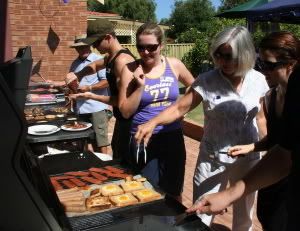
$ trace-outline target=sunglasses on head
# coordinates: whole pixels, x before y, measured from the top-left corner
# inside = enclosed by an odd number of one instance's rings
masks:
[[[137,44],[136,46],[138,51],[140,52],[144,52],[146,50],[149,52],[153,52],[157,50],[157,49],[160,44],[149,44],[145,45]]]
[[[283,65],[287,64],[287,62],[281,61],[274,62],[266,61],[259,59],[257,60],[257,64],[260,69],[260,70],[265,71],[271,71],[275,69],[283,66]]]
[[[98,39],[93,43],[92,44],[93,49],[94,48],[98,47],[105,37],[106,36],[102,37],[101,37]]]
[[[218,51],[214,53],[214,58],[217,59],[222,59],[226,61],[230,61],[234,60],[232,53],[223,53]]]

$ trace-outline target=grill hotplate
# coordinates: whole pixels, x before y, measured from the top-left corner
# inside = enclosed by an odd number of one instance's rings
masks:
[[[188,217],[180,226],[174,226],[176,216],[184,212],[186,208],[181,204],[166,194],[165,198],[155,201],[118,208],[97,213],[73,217],[64,216],[63,220],[68,224],[68,228],[75,231],[87,230],[116,231],[139,231],[178,230],[187,231],[192,230],[209,231],[210,229],[205,225],[201,221],[196,215]],[[104,162],[99,159],[91,153],[87,152],[82,154],[76,153],[68,153],[51,156],[46,156],[42,159],[39,160],[41,169],[48,178],[46,182],[51,189],[49,176],[63,173],[69,171],[83,171],[88,169],[91,167],[103,167],[109,165],[119,167],[120,163],[116,160]],[[61,212],[61,214],[64,214],[62,208],[60,207]],[[52,196],[56,197],[54,191]],[[56,202],[59,203],[57,198]]]

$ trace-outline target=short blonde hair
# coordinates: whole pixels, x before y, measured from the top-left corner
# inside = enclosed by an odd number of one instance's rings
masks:
[[[255,49],[251,35],[246,27],[240,26],[236,26],[232,27],[228,27],[221,32],[217,34],[212,43],[210,47],[210,54],[216,67],[219,67],[214,56],[215,52],[223,45],[229,45],[232,49],[232,54],[237,63],[237,69],[235,73],[238,76],[244,76],[248,71],[254,67],[256,58],[256,54]]]

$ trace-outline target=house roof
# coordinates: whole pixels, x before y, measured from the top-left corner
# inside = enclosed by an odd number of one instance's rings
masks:
[[[120,14],[114,13],[104,13],[100,12],[88,11],[87,14],[89,18],[111,18],[120,19],[123,17],[119,15]]]
[[[99,18],[105,18],[112,22],[125,25],[133,25],[137,27],[138,27],[145,23],[144,22],[136,20],[125,19],[120,15],[116,13],[105,13],[99,12],[87,11],[87,16],[88,20],[93,20]],[[164,30],[170,29],[169,28],[169,26],[159,24],[160,27]]]

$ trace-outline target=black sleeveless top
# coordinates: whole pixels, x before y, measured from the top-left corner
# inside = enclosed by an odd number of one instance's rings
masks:
[[[109,86],[111,96],[117,96],[119,95],[119,91],[117,85],[116,76],[114,72],[115,61],[118,56],[123,53],[127,54],[131,56],[135,59],[134,55],[127,49],[121,49],[123,50],[119,50],[117,54],[113,57],[113,59],[109,61],[106,65],[106,76]],[[116,119],[121,120],[128,120],[124,118],[118,108],[119,107],[114,106],[113,108],[113,112]]]

